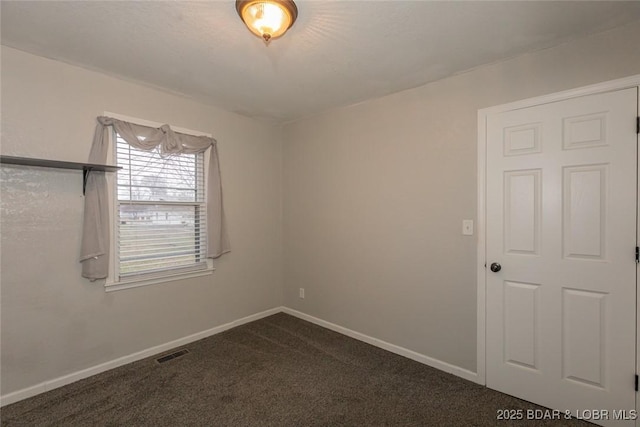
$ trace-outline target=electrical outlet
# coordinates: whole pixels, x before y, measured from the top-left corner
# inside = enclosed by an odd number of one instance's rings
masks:
[[[304,299],[305,297],[305,292],[304,288],[299,288],[299,298]]]
[[[462,233],[464,235],[473,235],[473,220],[463,220]]]

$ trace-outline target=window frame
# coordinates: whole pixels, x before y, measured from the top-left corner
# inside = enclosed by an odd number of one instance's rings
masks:
[[[111,240],[109,266],[109,274],[105,282],[105,291],[108,292],[176,281],[209,275],[215,271],[212,259],[206,257],[206,268],[179,267],[163,271],[120,278],[118,270],[118,253],[119,246],[117,221],[119,217],[117,194],[117,174],[106,174],[107,180],[109,209],[111,217],[109,223]],[[145,126],[158,128],[164,124],[104,111],[105,116]],[[108,134],[109,144],[108,157],[113,164],[117,164],[117,143],[114,130]],[[206,198],[208,182],[207,178],[209,166],[209,149],[203,153],[204,159],[204,174],[205,206],[209,202]],[[211,134],[173,126],[170,127],[176,132],[198,136],[204,136],[211,137]]]

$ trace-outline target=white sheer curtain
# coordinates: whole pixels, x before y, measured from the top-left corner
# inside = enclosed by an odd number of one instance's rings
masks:
[[[167,125],[155,128],[135,124],[108,117],[99,116],[89,157],[89,163],[106,164],[109,139],[106,133],[109,127],[113,127],[120,136],[130,145],[141,150],[152,150],[159,146],[161,155],[201,153],[210,148],[210,155],[207,185],[207,258],[217,258],[231,250],[227,233],[223,206],[221,181],[216,140],[210,137],[189,135],[175,132]],[[84,220],[80,261],[82,265],[82,276],[92,280],[106,278],[108,274],[110,247],[109,224],[109,204],[107,198],[107,183],[103,172],[93,171],[88,174],[85,193]]]

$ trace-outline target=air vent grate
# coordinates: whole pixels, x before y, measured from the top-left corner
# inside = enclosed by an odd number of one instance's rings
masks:
[[[157,359],[156,358],[157,363],[163,363],[168,361],[182,356],[189,353],[190,352],[186,349],[182,349],[167,355],[161,357]]]

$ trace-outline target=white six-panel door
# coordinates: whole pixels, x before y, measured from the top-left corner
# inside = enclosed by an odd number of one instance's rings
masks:
[[[613,410],[635,410],[636,277],[635,248],[636,243],[637,169],[637,136],[635,126],[638,102],[637,87],[487,115],[486,199],[486,382],[488,387],[555,409],[575,411],[599,409],[612,411],[608,420],[594,422],[611,424]],[[500,270],[493,273],[490,269],[492,263],[500,264]]]

